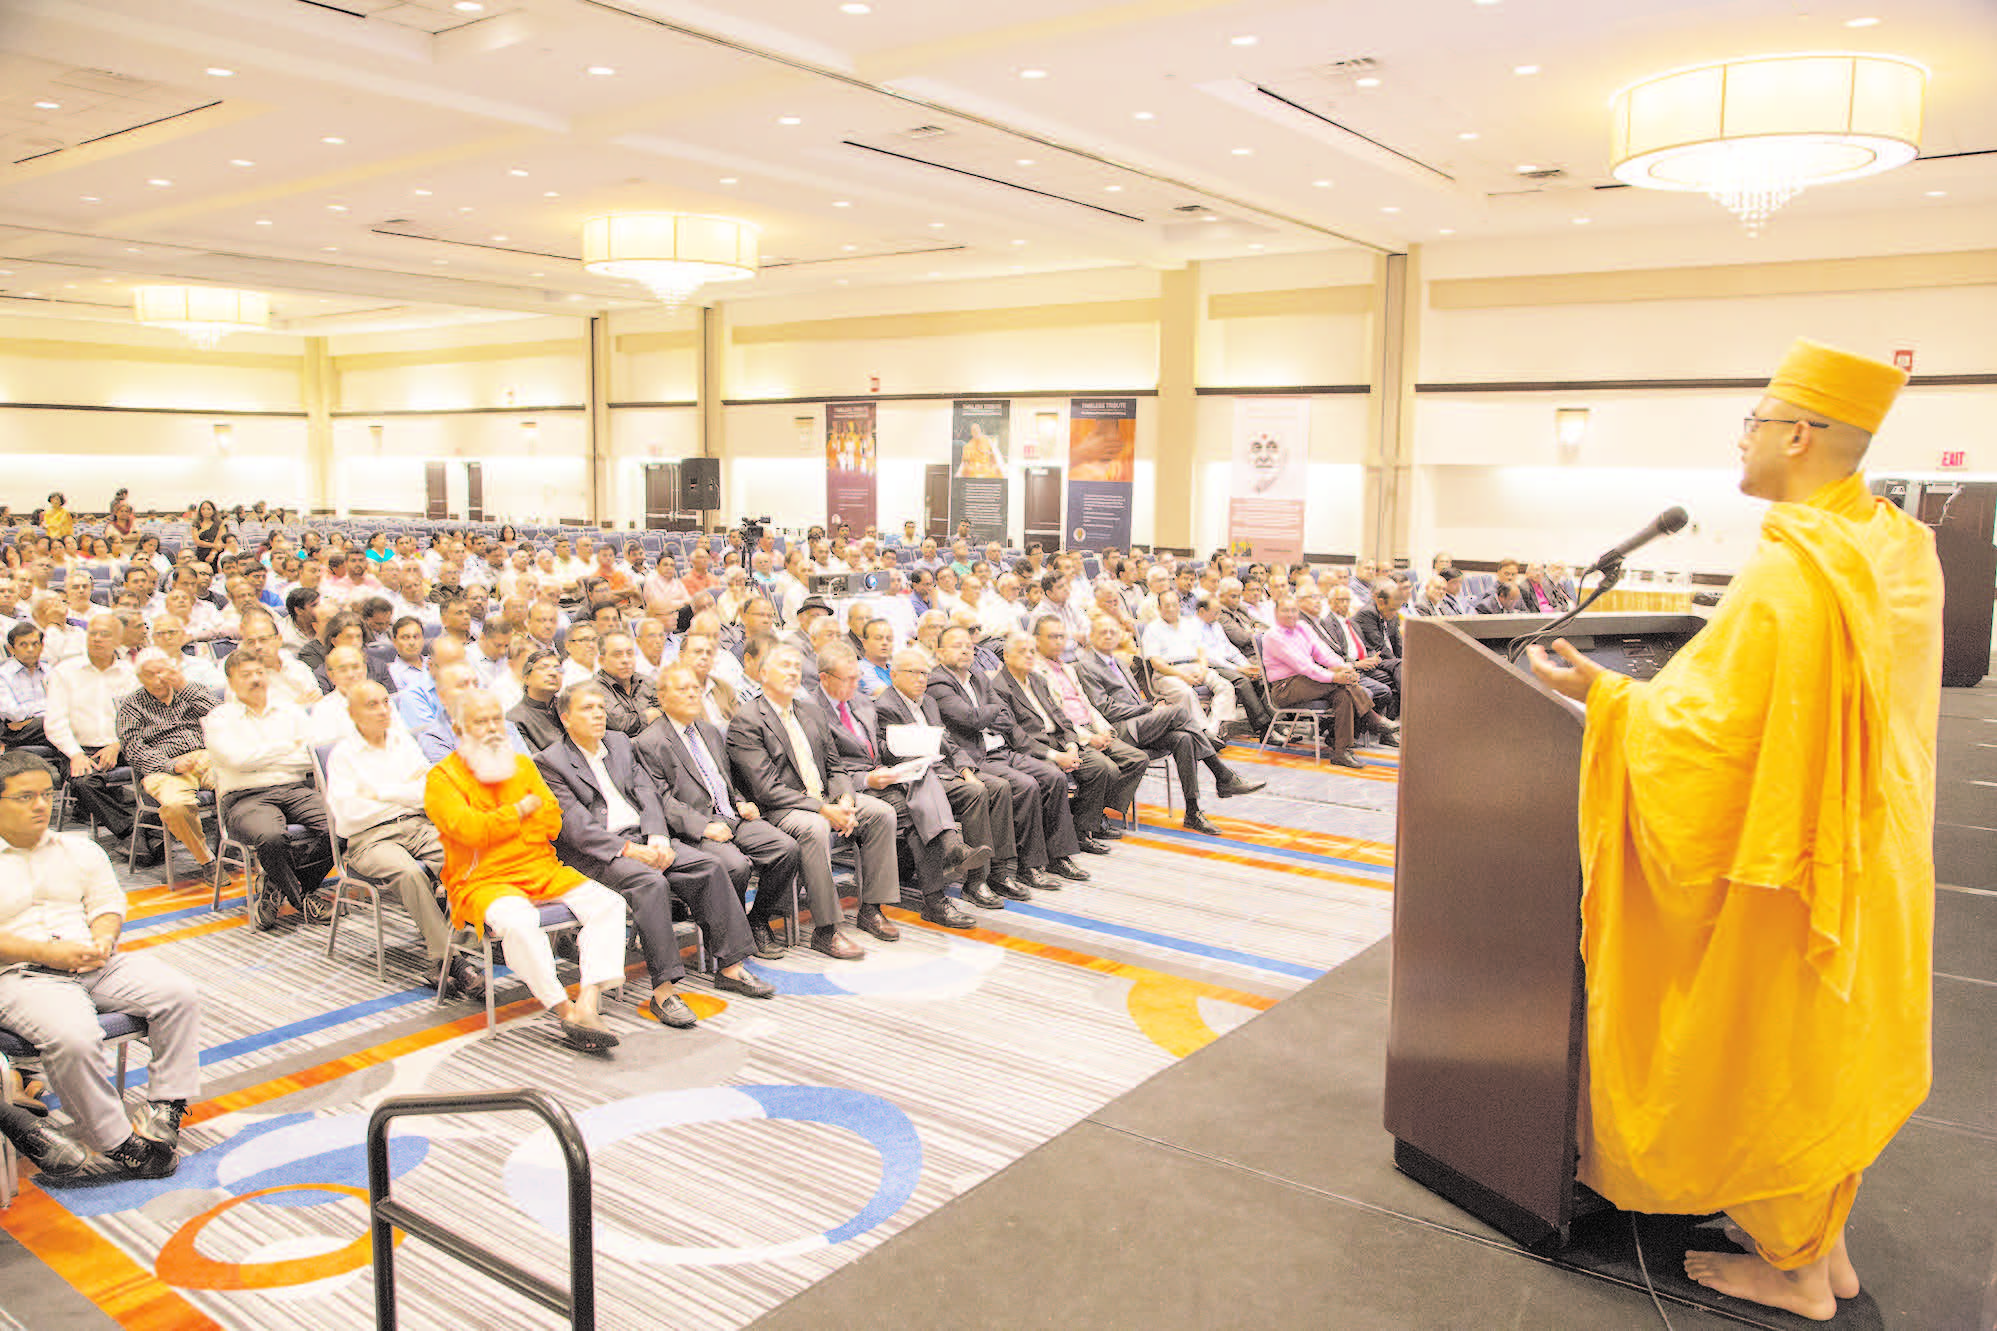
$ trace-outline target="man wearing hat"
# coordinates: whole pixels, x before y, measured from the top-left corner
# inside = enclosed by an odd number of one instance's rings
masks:
[[[795,627],[778,638],[781,644],[797,648],[802,657],[803,679],[802,687],[807,693],[817,688],[820,674],[816,652],[811,641],[811,626],[816,620],[833,614],[831,604],[821,596],[811,595],[798,604],[794,620]]]
[[[1931,1080],[1932,844],[1942,588],[1931,532],[1868,490],[1859,463],[1906,376],[1890,365],[1798,340],[1742,428],[1743,493],[1771,501],[1758,545],[1706,628],[1647,683],[1598,667],[1558,640],[1559,664],[1535,647],[1532,668],[1552,687],[1587,704],[1580,817],[1590,1082],[1578,1177],[1622,1208],[1651,1212],[1729,1214],[1740,1253],[1690,1252],[1687,1275],[1718,1291],[1824,1321],[1860,1288],[1843,1232],[1862,1174],[1925,1097]]]

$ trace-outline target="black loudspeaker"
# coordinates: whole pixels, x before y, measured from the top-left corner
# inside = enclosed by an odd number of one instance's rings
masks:
[[[694,457],[683,459],[680,465],[682,492],[682,510],[719,510],[721,506],[720,485],[720,464],[717,458]]]

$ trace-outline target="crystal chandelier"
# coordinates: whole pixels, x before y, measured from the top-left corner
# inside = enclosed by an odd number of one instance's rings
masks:
[[[268,297],[263,293],[245,290],[171,285],[151,285],[134,288],[134,318],[143,325],[164,328],[182,334],[203,350],[210,350],[228,333],[266,331],[270,321]]]
[[[728,218],[668,213],[634,213],[590,218],[583,226],[583,264],[589,272],[641,282],[671,309],[686,301],[701,285],[752,278],[758,265],[758,229],[750,223]]]
[[[1912,161],[1919,149],[1926,68],[1898,56],[1843,53],[1803,53],[1752,57],[1668,72],[1626,87],[1613,96],[1612,154],[1616,179],[1641,188],[1704,192],[1738,216],[1750,234],[1758,234],[1770,216],[1804,188],[1877,174]]]

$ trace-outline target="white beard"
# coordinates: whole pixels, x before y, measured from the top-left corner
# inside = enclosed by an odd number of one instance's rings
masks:
[[[478,780],[489,785],[497,785],[511,778],[517,769],[517,756],[503,735],[490,743],[482,743],[461,736],[456,750]]]

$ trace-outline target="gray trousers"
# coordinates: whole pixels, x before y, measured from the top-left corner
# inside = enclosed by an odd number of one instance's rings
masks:
[[[145,1018],[149,1025],[150,1064],[147,1095],[154,1100],[195,1100],[199,1093],[200,998],[194,981],[149,954],[117,952],[98,970],[75,975],[16,969],[0,972],[0,1024],[33,1043],[41,1052],[45,1073],[86,1143],[101,1152],[116,1148],[133,1133],[121,1100],[106,1076],[99,1012],[121,1012]]]
[[[854,791],[858,819],[854,830],[860,861],[861,897],[862,904],[897,904],[901,898],[895,840],[897,823],[893,807],[870,794]],[[790,809],[773,820],[778,827],[797,841],[801,855],[799,873],[815,928],[836,926],[844,917],[833,879],[830,861],[832,834],[829,823],[817,812]]]
[[[392,886],[421,933],[427,958],[432,961],[442,961],[447,951],[449,926],[436,898],[436,880],[431,871],[441,874],[444,852],[434,826],[422,815],[414,813],[363,829],[347,840],[346,864],[357,874]]]

